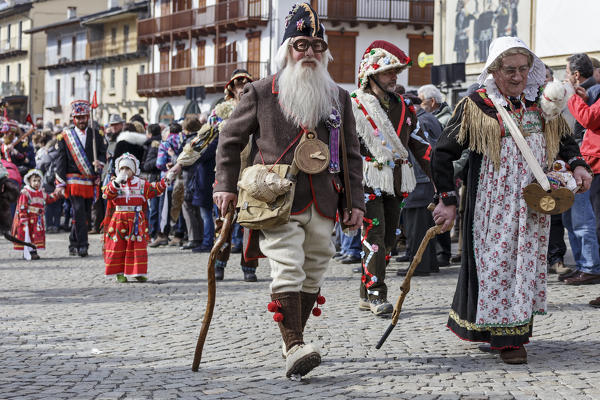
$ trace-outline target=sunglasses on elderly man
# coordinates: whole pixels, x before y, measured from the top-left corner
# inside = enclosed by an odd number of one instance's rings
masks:
[[[324,40],[320,39],[311,40],[307,39],[297,39],[292,43],[292,47],[299,52],[304,52],[308,51],[309,47],[312,47],[314,53],[321,53],[326,51],[328,47],[327,43]]]

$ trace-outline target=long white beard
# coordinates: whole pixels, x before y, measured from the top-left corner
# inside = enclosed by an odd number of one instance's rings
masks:
[[[328,118],[334,106],[339,109],[338,92],[337,86],[330,76],[323,62],[318,62],[315,68],[302,65],[302,61],[298,62],[289,59],[286,67],[279,74],[279,101],[284,115],[298,126],[310,129],[315,129],[319,122]]]

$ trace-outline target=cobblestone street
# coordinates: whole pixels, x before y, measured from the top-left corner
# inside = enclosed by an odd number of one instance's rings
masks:
[[[191,372],[192,359],[206,301],[206,265],[208,257],[172,248],[149,249],[149,282],[121,284],[105,278],[98,236],[91,236],[90,258],[68,257],[66,234],[48,235],[47,248],[40,261],[23,261],[5,240],[0,245],[0,399],[230,399],[300,398],[443,399],[600,399],[600,311],[587,306],[588,301],[600,295],[600,286],[568,287],[557,282],[555,274],[550,277],[548,315],[536,318],[527,365],[510,366],[502,363],[496,355],[479,351],[477,344],[460,341],[445,326],[459,267],[442,268],[441,273],[426,277],[415,277],[398,325],[380,351],[374,346],[390,322],[357,310],[359,275],[351,273],[352,267],[332,262],[322,293],[328,298],[321,317],[309,319],[305,340],[321,344],[323,364],[298,383],[285,378],[279,331],[267,309],[270,277],[266,262],[261,261],[258,283],[243,283],[238,254],[232,256],[223,281],[217,284],[217,303],[199,372]],[[389,274],[390,301],[395,302],[401,281],[394,273],[401,264],[391,263]]]

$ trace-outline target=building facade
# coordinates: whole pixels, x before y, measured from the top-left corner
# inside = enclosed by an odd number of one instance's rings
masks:
[[[210,110],[223,96],[223,88],[234,69],[245,68],[256,78],[263,78],[275,72],[274,58],[282,40],[286,17],[296,0],[151,0],[149,18],[138,21],[138,42],[151,48],[150,71],[137,77],[137,93],[148,98],[149,120],[153,122],[168,122],[181,119],[188,115]],[[329,67],[333,78],[346,89],[353,90],[356,86],[357,69],[364,50],[374,39],[385,39],[393,42],[412,56],[432,47],[433,0],[319,0],[311,3],[324,22],[328,42],[335,61]],[[417,86],[425,83],[421,77],[430,74],[413,68],[413,72],[401,75],[400,84]]]
[[[143,1],[128,3],[123,7],[116,7],[99,14],[92,18],[83,18],[82,26],[86,27],[88,37],[87,56],[101,66],[99,89],[97,117],[100,121],[107,122],[110,114],[117,114],[126,120],[135,114],[140,114],[146,119],[148,113],[147,106],[147,99],[138,96],[136,84],[138,74],[145,74],[149,65],[149,54],[147,46],[138,46],[137,33],[137,18],[146,18],[148,9],[147,1]]]
[[[434,44],[434,64],[465,63],[466,82],[457,90],[463,90],[475,81],[483,68],[488,56],[488,49],[492,40],[501,36],[518,36],[548,65],[555,71],[555,78],[563,80],[566,63],[566,58],[574,53],[583,52],[593,57],[600,58],[600,32],[589,28],[595,26],[600,7],[600,2],[592,2],[584,0],[572,0],[568,1],[556,0],[446,0],[435,2]]]
[[[5,4],[4,8],[0,10],[0,75],[1,79],[0,96],[6,108],[8,116],[23,122],[30,108],[30,98],[29,94],[31,85],[30,78],[31,66],[31,39],[28,35],[24,35],[23,31],[30,28],[31,24],[29,17],[32,6],[32,1],[21,3]]]

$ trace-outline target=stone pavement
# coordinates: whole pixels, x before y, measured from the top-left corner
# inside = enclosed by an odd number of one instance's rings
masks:
[[[380,351],[374,346],[390,322],[357,310],[358,276],[351,272],[351,266],[332,263],[323,292],[327,299],[321,317],[309,319],[306,339],[322,344],[323,364],[299,383],[284,378],[278,328],[266,308],[268,301],[269,270],[265,262],[260,262],[258,283],[243,283],[237,255],[233,256],[224,282],[218,282],[216,307],[199,372],[191,372],[192,358],[206,302],[206,254],[198,255],[172,248],[150,249],[150,282],[121,284],[105,278],[98,236],[91,236],[90,258],[68,257],[65,234],[48,235],[48,248],[40,261],[23,262],[6,242],[0,242],[0,399],[294,399],[298,398],[369,399],[596,399],[600,398],[600,310],[590,308],[587,301],[600,295],[600,286],[568,287],[549,280],[549,314],[536,319],[527,365],[509,366],[499,361],[496,355],[480,352],[475,344],[459,340],[444,327],[457,276],[457,267],[444,268],[438,275],[415,278],[398,325]],[[400,265],[392,263],[389,276],[390,298],[395,302],[401,280],[392,272]]]

